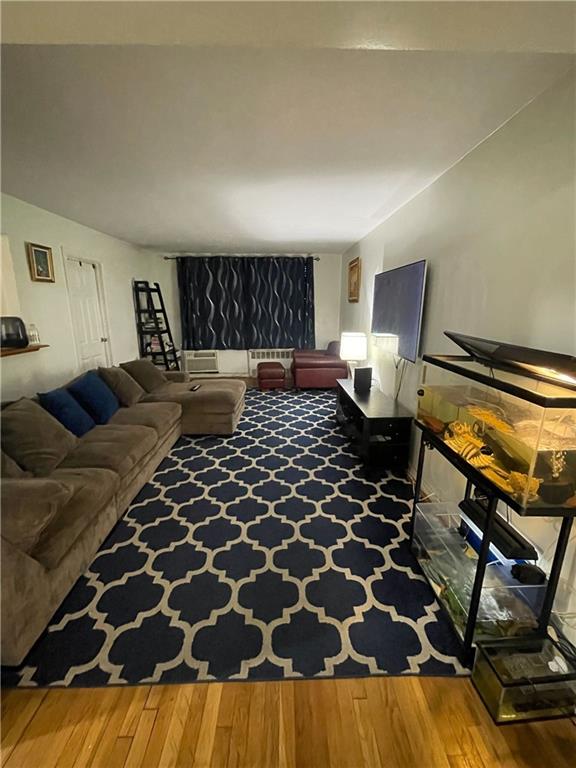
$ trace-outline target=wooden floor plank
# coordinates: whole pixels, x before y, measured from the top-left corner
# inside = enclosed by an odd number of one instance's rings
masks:
[[[147,710],[156,713],[152,729],[141,764],[147,768],[158,768],[166,737],[180,686],[160,686],[152,688],[147,700],[147,706],[152,703],[156,703],[156,708]]]
[[[404,768],[412,763],[413,759],[410,733],[415,724],[412,717],[406,718],[400,710],[395,694],[392,682],[383,686],[381,677],[364,680],[368,704],[367,710],[378,748],[380,762],[388,768]]]
[[[47,693],[45,690],[37,691],[28,691],[10,690],[2,698],[2,716],[0,764],[4,766],[14,748],[21,738],[24,731],[39,708]]]
[[[228,757],[230,748],[231,732],[231,727],[226,727],[217,725],[215,735],[213,749],[211,759],[210,768],[226,768],[228,761]]]
[[[233,683],[234,693],[234,707],[227,768],[240,768],[244,763],[244,757],[246,749],[250,706],[250,693],[253,686],[247,683]],[[224,686],[223,691],[223,697],[230,693],[230,686]]]
[[[200,684],[188,687],[190,695],[187,714],[182,710],[182,717],[186,716],[183,724],[182,731],[175,764],[180,768],[188,768],[193,765],[197,745],[201,727],[204,708],[209,687],[209,684]]]
[[[95,750],[90,764],[91,768],[108,768],[112,760],[112,754],[117,747],[116,743],[122,732],[122,728],[129,711],[131,703],[135,695],[135,689],[132,687],[118,688],[118,694],[110,713]]]
[[[330,765],[330,753],[327,735],[326,718],[331,716],[331,712],[326,710],[323,704],[323,687],[327,681],[319,681],[304,680],[296,682],[294,687],[295,697],[296,741],[296,763],[299,768],[313,768]]]
[[[279,705],[279,757],[278,762],[279,768],[296,768],[296,753],[295,749],[296,737],[294,690],[295,683],[291,681],[285,681],[280,684],[279,696],[280,694]]]
[[[78,697],[78,692],[73,692],[73,697],[69,696],[69,691],[63,690],[49,691],[32,718],[5,764],[7,768],[26,767],[37,768],[39,756],[42,756],[42,765],[54,766],[70,737],[76,723],[77,709],[71,705]]]
[[[183,686],[144,687],[4,692],[2,704],[3,767],[8,768],[97,768],[169,768],[173,766],[192,768],[318,768],[468,768],[572,768],[576,763],[576,725],[572,719],[495,727],[468,679],[401,677],[380,677],[357,680],[301,680],[266,683],[206,683]]]
[[[147,702],[150,691],[150,687],[146,686],[131,687],[132,695],[127,713],[119,731],[119,737],[133,737],[135,733],[140,717],[141,713]]]
[[[134,734],[131,740],[131,746],[126,758],[124,768],[139,768],[145,765],[144,759],[158,712],[158,709],[147,709],[143,709],[137,722]]]
[[[373,728],[369,711],[369,704],[367,699],[353,699],[352,704],[354,715],[354,728],[350,729],[352,733],[356,733],[358,739],[360,752],[363,760],[362,764],[368,768],[384,768],[387,763],[381,762],[376,734]],[[353,751],[346,751],[343,755],[341,762],[345,765]],[[360,759],[357,764],[360,765]]]
[[[178,763],[178,757],[182,741],[184,736],[186,723],[188,719],[188,715],[192,706],[194,688],[190,686],[183,686],[178,689],[171,716],[166,733],[163,748],[160,757],[160,765],[164,768],[174,768]]]
[[[271,765],[278,765],[278,739],[280,727],[280,711],[279,707],[280,695],[279,682],[272,683],[257,683],[251,686],[250,707],[248,717],[248,731],[244,762],[254,768],[267,768]]]
[[[216,733],[218,714],[222,692],[223,684],[219,683],[214,683],[208,687],[205,700],[194,758],[194,768],[210,768],[211,759]]]
[[[422,766],[427,759],[433,768],[450,768],[449,762],[441,736],[439,728],[439,719],[434,717],[428,705],[419,681],[417,677],[395,678],[393,682],[394,692],[401,712],[412,711],[412,728],[410,734],[410,744],[414,757],[414,766]]]

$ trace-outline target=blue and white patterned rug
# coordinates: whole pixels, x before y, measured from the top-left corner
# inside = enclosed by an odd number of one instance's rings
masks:
[[[382,480],[369,480],[334,421],[335,398],[332,392],[262,392],[249,390],[244,415],[234,437],[182,438],[112,532],[20,669],[5,670],[4,684],[84,686],[212,680],[399,674],[453,675],[467,672],[456,659],[459,645],[407,546],[411,485],[402,478],[384,474]]]

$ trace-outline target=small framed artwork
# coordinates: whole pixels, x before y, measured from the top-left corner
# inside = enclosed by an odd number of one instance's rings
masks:
[[[48,282],[55,282],[52,252],[52,248],[32,243],[26,243],[27,255],[31,278],[33,281]]]
[[[357,257],[348,263],[348,302],[355,303],[359,301],[360,293],[361,269],[361,262],[359,257]]]

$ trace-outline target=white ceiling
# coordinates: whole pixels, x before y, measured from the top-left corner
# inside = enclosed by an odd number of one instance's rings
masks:
[[[576,52],[576,8],[574,2],[500,0],[410,1],[376,1],[316,2],[312,0],[251,2],[150,0],[145,2],[113,0],[103,2],[86,0],[66,2],[19,0],[15,2],[2,0],[2,40],[7,43],[46,44],[143,44],[162,45],[292,47],[350,49],[538,52]]]
[[[244,47],[9,45],[3,47],[3,191],[97,229],[135,243],[164,250],[343,251],[434,180],[570,67],[571,57],[559,54],[257,48]]]

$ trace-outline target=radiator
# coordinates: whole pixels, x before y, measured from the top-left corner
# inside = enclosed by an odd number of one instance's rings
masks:
[[[287,369],[289,369],[292,361],[293,348],[286,348],[282,349],[252,349],[248,350],[248,359],[250,375],[254,377],[257,375],[257,364],[260,362],[279,362]]]

